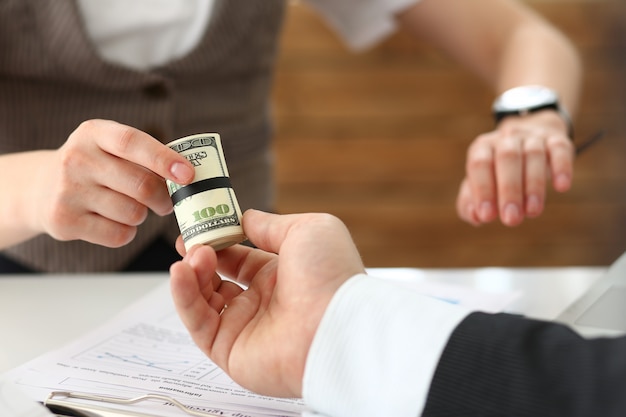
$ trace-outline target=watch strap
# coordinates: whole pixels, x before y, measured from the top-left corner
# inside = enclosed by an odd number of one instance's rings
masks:
[[[569,137],[573,140],[574,136],[573,124],[568,112],[557,103],[552,103],[544,105],[535,107],[529,109],[525,109],[509,111],[499,111],[494,113],[495,124],[497,125],[505,118],[511,116],[522,116],[543,110],[547,110],[551,109],[556,111],[563,119],[565,121],[568,128],[568,133]]]

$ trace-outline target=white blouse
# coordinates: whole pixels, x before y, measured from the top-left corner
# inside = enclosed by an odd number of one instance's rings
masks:
[[[163,65],[188,53],[198,44],[209,23],[215,0],[78,0],[79,8],[83,16],[87,33],[102,59],[136,70],[145,70]],[[340,35],[351,49],[360,50],[369,47],[394,31],[396,27],[395,14],[420,0],[306,0]]]

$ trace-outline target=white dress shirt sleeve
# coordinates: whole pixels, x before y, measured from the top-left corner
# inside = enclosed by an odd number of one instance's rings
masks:
[[[332,28],[338,32],[350,48],[356,51],[365,49],[373,45],[392,33],[396,30],[395,14],[406,9],[420,0],[305,0],[322,15]]]
[[[422,295],[414,291],[385,280],[358,274],[340,288],[331,301],[314,338],[307,360],[303,382],[303,398],[309,408],[324,415],[335,417],[419,416],[423,410],[431,381],[439,359],[451,334],[458,324],[469,314],[469,310],[446,302]]]

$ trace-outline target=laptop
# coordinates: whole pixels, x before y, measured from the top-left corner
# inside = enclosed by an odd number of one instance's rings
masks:
[[[626,335],[626,251],[610,266],[606,273],[601,277],[578,299],[569,305],[555,320],[567,324],[582,335],[587,337],[610,336]]]

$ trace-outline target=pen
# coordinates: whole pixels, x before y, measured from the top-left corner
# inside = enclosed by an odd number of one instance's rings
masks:
[[[579,155],[585,150],[598,141],[604,136],[605,132],[602,130],[597,132],[584,142],[577,146],[576,145],[575,154]]]
[[[89,394],[85,393],[57,391],[52,391],[44,402],[44,405],[59,417],[150,417],[151,415],[139,411],[135,412],[120,410],[116,410],[104,406],[67,401],[70,399],[89,400],[104,403],[124,405],[129,405],[148,400],[156,400],[170,404],[178,408],[191,416],[198,417],[220,417],[219,415],[192,409],[173,398],[167,396],[156,394],[147,394],[132,398],[123,398]]]

